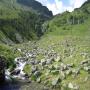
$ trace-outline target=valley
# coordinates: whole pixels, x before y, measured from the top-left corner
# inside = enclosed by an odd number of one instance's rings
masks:
[[[38,39],[38,34],[35,34],[35,32],[29,34],[29,26],[28,28],[27,24],[32,23],[31,27],[34,29],[34,26],[32,27],[33,26],[37,18],[37,21],[38,19],[36,14],[32,14],[30,12],[26,15],[24,11],[24,16],[26,16],[21,20],[23,21],[25,17],[26,19],[26,20],[31,18],[32,19],[32,21],[29,22],[24,24],[22,24],[26,26],[19,29],[24,32],[26,33],[22,33],[21,34],[23,37],[23,34],[26,36],[22,40],[18,37],[20,41],[21,42],[14,41],[16,37],[13,37],[13,40],[10,36],[10,41],[14,43],[10,43],[2,42],[2,36],[0,39],[1,40],[0,47],[0,60],[3,62],[3,59],[7,65],[2,68],[0,66],[0,70],[4,70],[2,71],[5,72],[5,80],[9,81],[10,83],[10,89],[12,86],[11,90],[58,90],[89,90],[90,88],[90,2],[89,0],[83,4],[80,8],[76,9],[72,12],[67,11],[59,15],[54,16],[48,19],[45,19],[45,17],[44,17],[45,21],[42,21],[42,18],[40,17],[41,22],[38,21],[40,25],[41,29],[39,30],[42,30],[37,32],[41,34]],[[12,83],[12,82],[16,83],[19,82],[17,86],[17,84],[13,84]],[[35,35],[33,39],[32,37],[34,36],[29,36],[34,34]],[[32,18],[33,15],[35,15],[35,18]],[[13,85],[16,85],[17,88],[12,88],[16,86]],[[0,33],[1,37],[3,33]],[[24,3],[24,0],[23,0],[22,4]],[[19,0],[19,2],[22,1],[22,0]],[[33,19],[35,19],[34,22],[33,21]],[[0,31],[2,32],[1,28]],[[28,3],[29,0],[27,0]],[[25,8],[26,10],[26,5]],[[5,30],[7,29],[6,27]],[[5,57],[4,59],[2,58]]]

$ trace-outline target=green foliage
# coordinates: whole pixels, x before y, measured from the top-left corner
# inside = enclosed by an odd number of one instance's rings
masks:
[[[52,15],[52,14],[47,8],[42,6],[41,4],[36,1],[30,0],[29,1],[27,0],[23,1],[25,0],[7,0],[9,1],[5,0],[1,0],[0,3],[0,33],[1,31],[0,38],[1,36],[0,41],[5,43],[9,43],[9,41],[13,42],[14,43],[19,43],[30,40],[37,39],[42,35],[43,35],[41,28],[42,23],[47,19],[49,19]],[[37,5],[40,5],[40,7],[37,7]],[[29,3],[31,5],[28,5],[28,1]],[[33,4],[34,2],[35,4],[35,5]]]
[[[7,65],[7,69],[8,67],[13,68],[15,66],[14,61],[15,57],[19,56],[20,55],[19,52],[17,52],[15,53],[12,49],[12,48],[6,45],[2,44],[0,44],[0,55],[5,57],[6,59]]]

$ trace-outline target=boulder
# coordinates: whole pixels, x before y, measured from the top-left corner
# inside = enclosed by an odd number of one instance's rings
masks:
[[[32,66],[31,68],[31,72],[34,73],[36,70],[37,72],[37,67],[36,66]]]
[[[56,70],[60,70],[60,65],[56,64],[54,66]]]
[[[66,77],[65,72],[61,71],[60,72],[60,77],[63,81]]]
[[[60,70],[63,71],[68,70],[67,65],[66,65],[62,63],[61,64]]]
[[[66,75],[71,75],[72,74],[72,70],[70,69],[66,71]]]
[[[57,62],[61,61],[60,55],[59,57],[58,55],[55,59],[56,63]]]
[[[75,90],[79,90],[79,86],[78,86],[75,84],[69,83],[68,86],[68,88]]]
[[[53,79],[51,84],[53,85],[51,86],[56,86],[58,83],[59,82],[61,81],[59,77]]]
[[[13,70],[11,73],[11,75],[16,75],[20,74],[21,69],[20,71],[20,69],[15,69],[17,70]]]
[[[46,64],[52,64],[52,59],[47,59]]]
[[[79,68],[77,69],[73,69],[72,72],[76,77],[79,73],[80,75],[80,69]]]
[[[39,83],[41,82],[41,78],[37,78],[36,82]]]
[[[29,64],[35,65],[35,60],[32,60],[28,62],[31,63]]]
[[[84,69],[85,71],[90,72],[90,66],[86,66],[88,67],[84,67]]]
[[[41,73],[39,72],[41,71],[35,71],[34,76],[39,77]]]
[[[72,64],[67,64],[68,69],[69,68],[73,68],[74,66],[73,62]]]
[[[46,65],[46,60],[44,59],[42,59],[40,64],[43,66]]]
[[[89,60],[83,60],[80,64],[82,65],[87,64],[88,64]]]

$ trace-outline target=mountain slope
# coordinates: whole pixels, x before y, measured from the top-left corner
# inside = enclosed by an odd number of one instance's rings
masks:
[[[41,36],[42,34],[41,25],[43,22],[51,17],[52,17],[52,15],[51,11],[50,11],[45,7],[44,7],[39,3],[34,0],[33,1],[34,2],[32,3],[31,4],[32,1],[31,0],[25,0],[25,5],[21,3],[23,3],[23,0],[20,0],[20,3],[19,0],[0,0],[0,33],[1,31],[0,36],[0,41],[6,43],[18,43],[30,40],[35,39]],[[34,4],[33,3],[34,3],[37,3],[35,4],[40,5],[40,8],[36,7],[32,5]],[[27,3],[30,3],[30,4],[30,6],[26,5],[27,1],[30,1]],[[41,9],[47,11],[45,12],[46,13],[42,12]]]
[[[45,49],[45,51],[50,52],[50,50],[53,54],[53,52],[58,53],[59,56],[60,54],[60,59],[61,61],[57,63],[58,62],[54,62],[54,63],[49,65],[49,66],[52,65],[52,66],[54,69],[49,72],[48,75],[48,76],[43,77],[43,75],[42,74],[43,79],[42,81],[46,78],[50,77],[50,79],[48,81],[47,79],[48,85],[51,85],[52,81],[52,79],[55,79],[56,81],[56,77],[60,77],[61,81],[58,81],[56,85],[58,88],[60,84],[61,87],[64,87],[64,89],[62,88],[61,90],[75,90],[70,88],[74,88],[74,84],[77,89],[78,90],[89,90],[90,88],[90,72],[89,72],[84,68],[89,68],[90,66],[90,1],[87,1],[87,2],[83,4],[81,8],[76,9],[72,12],[65,12],[62,14],[55,16],[52,20],[48,21],[47,22],[43,24],[43,30],[45,34],[41,39],[41,40],[36,43],[40,46],[38,47],[41,48]],[[53,74],[54,70],[59,70],[54,68],[59,67],[61,66],[59,65],[66,65],[68,64],[72,64],[74,65],[73,68],[69,69],[69,75],[67,75],[68,70],[62,70],[62,72],[60,73],[57,72]],[[87,60],[89,60],[88,64],[81,65],[81,61],[82,62]],[[79,71],[78,73],[74,75],[74,70],[75,72]],[[47,72],[49,71],[44,68],[43,73],[45,69]],[[69,88],[71,87],[68,85],[72,85],[73,87]],[[40,56],[43,57],[45,56]],[[58,90],[57,88],[56,90]]]

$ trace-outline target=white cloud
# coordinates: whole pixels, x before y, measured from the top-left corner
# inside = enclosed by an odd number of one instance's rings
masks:
[[[36,0],[42,3],[44,5],[48,7],[48,9],[52,11],[54,15],[59,14],[57,13],[61,13],[67,10],[71,12],[72,10],[73,12],[74,8],[78,8],[86,1],[88,0],[68,0],[69,2],[70,3],[66,6],[63,2],[62,0],[55,0],[55,2],[51,3],[50,4],[49,0]]]

